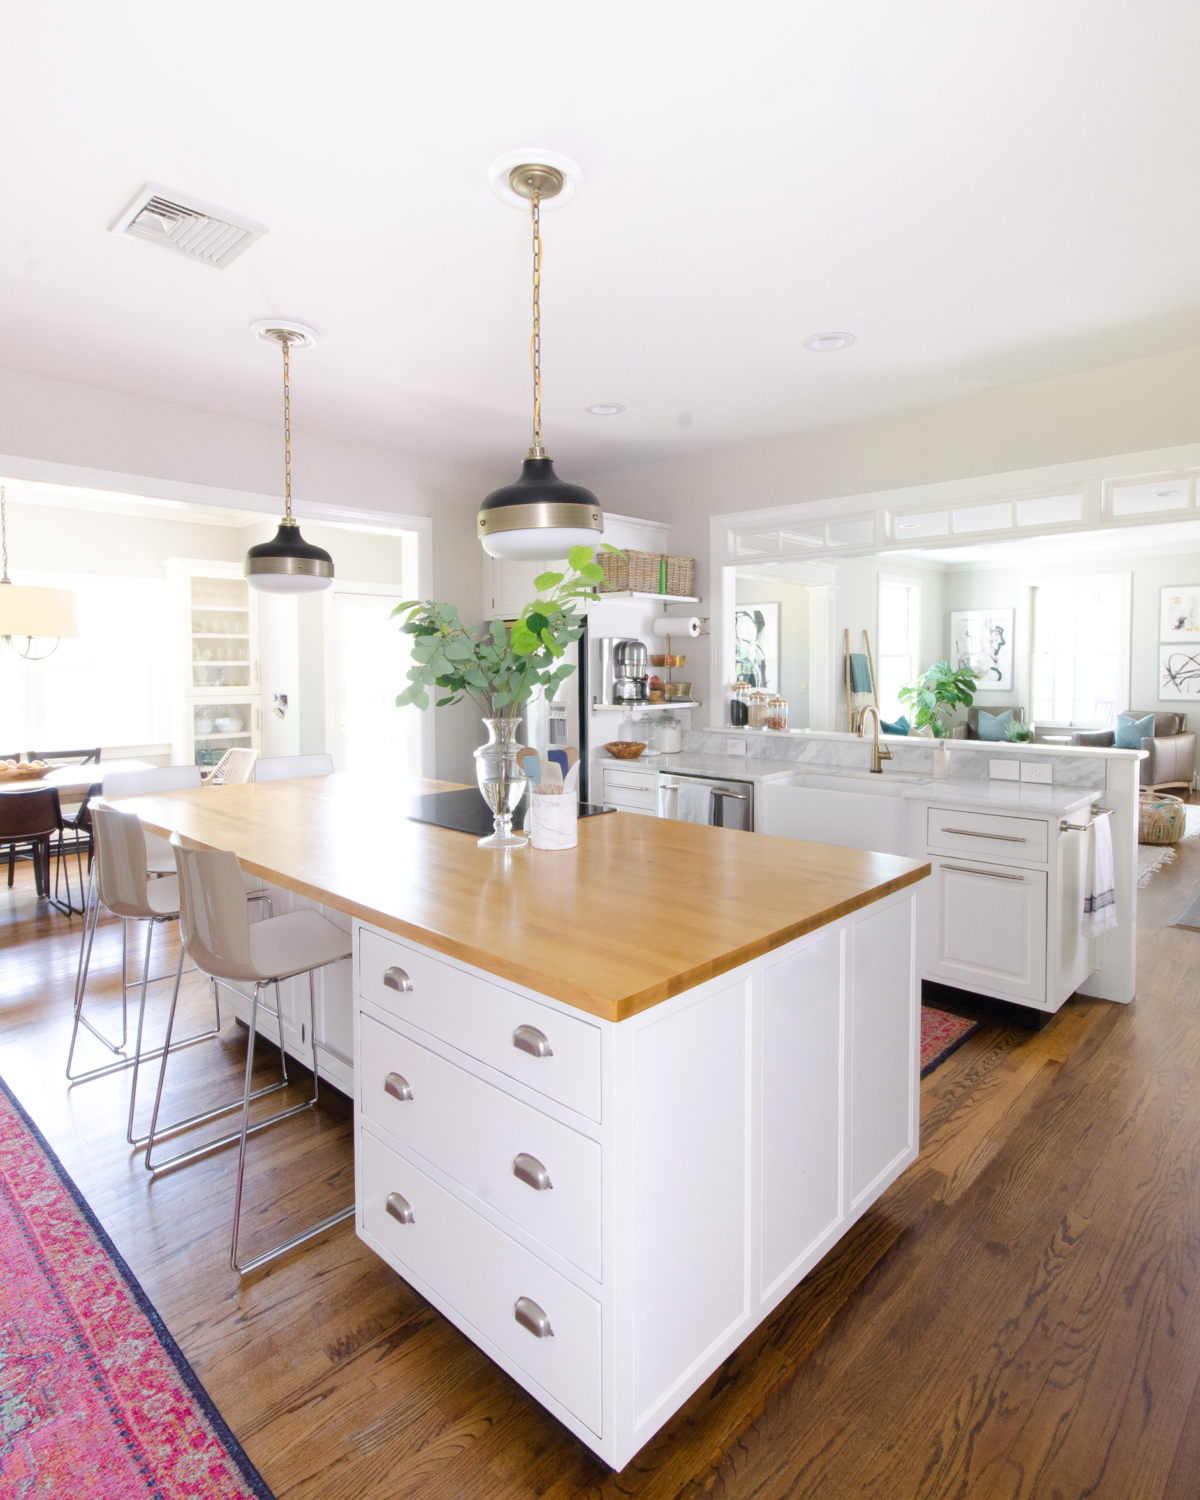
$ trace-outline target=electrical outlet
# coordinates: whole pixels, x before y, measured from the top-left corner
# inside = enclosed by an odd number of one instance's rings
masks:
[[[989,775],[991,779],[1014,781],[1020,780],[1021,774],[1021,768],[1015,760],[1005,759],[990,759],[989,764]]]
[[[734,755],[746,756],[747,752],[747,743],[745,739],[735,736],[731,736],[726,746],[726,750],[727,754]]]
[[[1047,785],[1052,784],[1053,778],[1052,765],[1044,763],[1040,764],[1020,763],[1020,778],[1023,782]]]

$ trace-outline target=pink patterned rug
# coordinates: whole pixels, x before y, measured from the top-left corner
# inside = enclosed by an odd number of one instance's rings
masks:
[[[271,1493],[212,1404],[178,1346],[78,1190],[22,1107],[0,1078],[0,1495],[7,1497],[75,1497],[90,1500],[272,1500]]]
[[[920,1077],[924,1077],[941,1063],[980,1028],[981,1023],[937,1010],[927,1006],[921,1006],[921,1058]]]

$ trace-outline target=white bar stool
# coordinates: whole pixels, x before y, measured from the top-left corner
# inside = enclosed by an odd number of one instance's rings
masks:
[[[106,773],[101,780],[101,796],[118,797],[174,790],[198,788],[202,783],[199,768],[195,766],[147,768],[143,771]],[[94,937],[99,914],[99,904],[96,899],[96,871],[93,859],[84,911],[85,917],[75,991],[75,1008],[79,1011],[90,965]],[[174,854],[167,840],[153,834],[144,834],[147,873],[155,877],[175,876]],[[119,1044],[114,1044],[83,1016],[82,1023],[111,1053],[123,1054],[128,1038],[127,991],[134,986],[126,984],[122,997],[122,1036]],[[128,923],[123,923],[122,966],[124,980],[127,961]],[[77,1076],[76,1081],[128,1064],[123,1062]],[[69,1060],[67,1078],[71,1079]]]
[[[179,887],[177,875],[152,880],[148,871],[144,833],[136,816],[98,805],[92,811],[96,850],[93,866],[94,913],[97,917],[101,905],[123,920],[122,997],[124,1031],[121,1048],[117,1048],[82,1014],[87,971],[83,964],[75,998],[73,1025],[66,1072],[71,1083],[112,1073],[127,1067],[133,1067],[126,1140],[136,1146],[144,1143],[133,1136],[139,1067],[141,1062],[164,1055],[170,1039],[162,1047],[143,1054],[142,1043],[148,985],[171,976],[149,976],[154,927],[179,919]],[[127,995],[132,985],[128,979],[128,922],[145,920],[147,927],[134,1055],[74,1076],[71,1071],[80,1025],[84,1026],[113,1051],[121,1051],[127,1042]],[[176,1044],[181,1047],[216,1036],[221,1028],[218,1002],[215,1028]],[[182,945],[175,975],[177,991],[183,960]]]
[[[230,1264],[240,1274],[249,1273],[355,1214],[354,1204],[244,1262],[238,1260],[240,1220],[248,1136],[312,1107],[318,1102],[319,1082],[315,1034],[314,970],[351,956],[351,937],[314,910],[301,910],[250,924],[242,870],[236,855],[228,851],[193,850],[185,848],[178,834],[171,834],[179,877],[181,934],[188,953],[199,969],[219,981],[253,983],[240,1131],[162,1165],[180,1165],[236,1139],[239,1145]],[[281,1059],[287,1056],[277,987],[280,981],[305,973],[309,976],[309,1027],[313,1097],[250,1126],[251,1083],[260,1008],[276,1019]],[[260,1002],[263,989],[276,986],[276,1007],[274,1012]],[[164,1051],[155,1111],[156,1117],[168,1055]],[[174,1001],[166,1035],[168,1049],[174,1017]]]

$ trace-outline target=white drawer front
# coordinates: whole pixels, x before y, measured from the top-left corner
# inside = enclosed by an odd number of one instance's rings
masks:
[[[541,1093],[599,1122],[601,1115],[601,1039],[598,1027],[520,996],[472,972],[465,972],[405,943],[359,927],[359,995]],[[413,988],[408,991],[394,989],[385,982],[392,969],[402,971]],[[518,1040],[539,1047],[538,1032],[550,1054],[539,1057],[517,1045]]]
[[[461,1185],[599,1282],[601,1278],[601,1148],[597,1143],[532,1108],[364,1014],[360,1016],[359,1095],[363,1112],[382,1128],[446,1172]],[[539,1164],[552,1186],[533,1185],[542,1182]]]
[[[1041,1004],[1046,998],[1047,875],[1042,871],[963,860],[935,859],[931,893],[930,950],[926,975],[965,988],[1000,992],[1019,1002]]]
[[[620,788],[643,791],[652,793],[656,790],[657,770],[636,770],[608,765],[603,768],[605,784],[614,789]]]
[[[470,1327],[485,1336],[539,1385],[596,1434],[601,1435],[601,1306],[361,1127],[358,1139],[362,1154],[362,1216],[365,1229],[384,1247],[401,1276],[409,1269],[449,1303]],[[516,1321],[515,1310],[520,1298],[530,1299],[547,1317],[553,1335],[540,1338]],[[405,1204],[393,1203],[401,1213],[406,1206],[413,1222],[401,1223],[387,1211],[391,1194],[400,1194]]]
[[[928,811],[928,846],[931,851],[949,851],[973,854],[1000,860],[1013,859],[1045,863],[1048,858],[1048,822],[1040,819],[931,807]]]

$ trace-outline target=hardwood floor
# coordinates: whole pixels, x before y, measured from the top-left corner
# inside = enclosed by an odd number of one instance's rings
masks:
[[[1075,1000],[1037,1034],[989,1023],[922,1084],[922,1153],[917,1163],[621,1475],[612,1474],[343,1227],[240,1286],[227,1263],[235,1159],[229,1150],[152,1183],[124,1139],[128,1074],[66,1088],[63,1077],[80,923],[43,910],[27,868],[0,901],[0,1070],[62,1157],[279,1500],[415,1497],[731,1497],[1028,1500],[1198,1500],[1200,1478],[1200,934],[1169,927],[1200,889],[1200,838],[1140,892],[1139,999],[1130,1007]],[[254,1141],[247,1227],[261,1236],[331,1211],[352,1193],[349,1106],[330,1093],[319,1107]],[[167,1104],[177,1114],[239,1088],[245,1035],[228,1023],[221,1037],[173,1058]],[[101,928],[111,1021],[120,927]],[[201,1027],[210,1011],[205,986],[188,983],[190,1025]],[[174,966],[169,937],[152,972]],[[278,1057],[265,1048],[263,1081]]]

